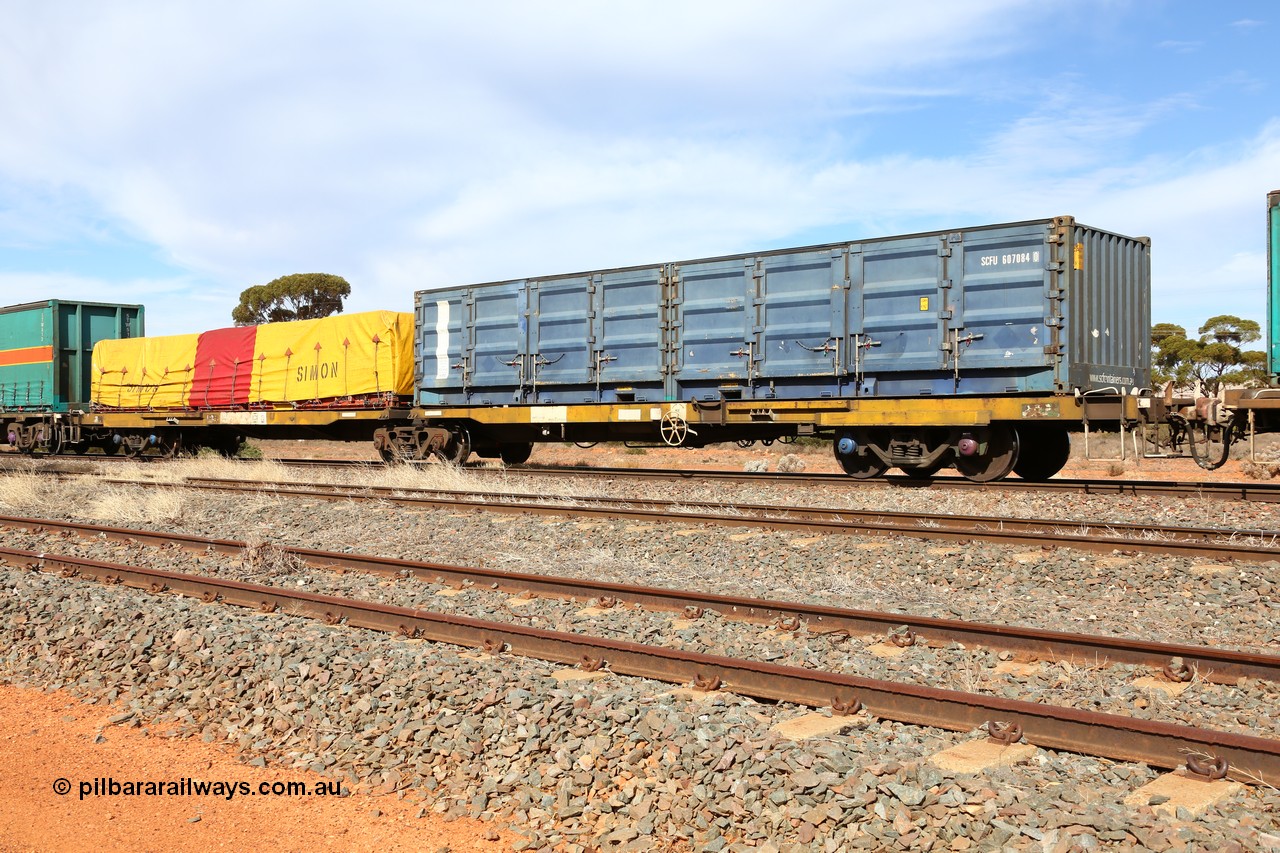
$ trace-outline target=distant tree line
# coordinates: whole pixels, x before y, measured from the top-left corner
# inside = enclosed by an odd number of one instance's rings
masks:
[[[1219,315],[1209,319],[1198,330],[1198,337],[1190,337],[1184,327],[1170,323],[1156,323],[1151,330],[1151,342],[1153,350],[1153,379],[1161,384],[1173,381],[1178,388],[1190,389],[1199,384],[1206,395],[1212,395],[1223,387],[1255,387],[1267,384],[1265,354],[1260,351],[1243,349],[1243,345],[1259,340],[1262,332],[1258,323],[1231,315]]]
[[[232,318],[236,326],[259,325],[265,323],[320,318],[339,313],[342,309],[344,300],[351,292],[350,284],[340,276],[323,273],[298,273],[279,277],[264,285],[253,286],[242,291],[239,304],[232,310]]]

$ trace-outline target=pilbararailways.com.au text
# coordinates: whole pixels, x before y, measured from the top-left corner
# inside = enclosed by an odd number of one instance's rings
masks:
[[[310,784],[300,781],[261,782],[255,785],[244,781],[205,780],[188,777],[176,780],[118,780],[112,777],[100,777],[77,782],[80,801],[91,797],[145,797],[168,796],[184,797],[203,796],[220,797],[229,801],[236,797],[259,796],[311,797],[328,796],[336,797],[349,795],[349,791],[336,780],[323,781]],[[56,794],[65,795],[71,792],[72,784],[67,778],[57,778],[52,785]]]

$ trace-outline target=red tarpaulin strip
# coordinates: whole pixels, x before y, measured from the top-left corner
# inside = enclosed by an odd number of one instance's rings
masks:
[[[217,329],[199,334],[189,404],[198,408],[244,405],[248,403],[254,367],[253,363],[256,335],[256,326]]]

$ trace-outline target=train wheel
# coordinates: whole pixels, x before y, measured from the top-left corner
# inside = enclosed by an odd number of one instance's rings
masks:
[[[880,457],[869,448],[857,448],[852,436],[847,435],[838,437],[833,446],[835,457],[847,475],[859,479],[870,479],[882,476],[889,467]],[[849,445],[844,453],[841,452],[841,446],[846,443]]]
[[[227,435],[219,435],[216,440],[209,444],[219,455],[228,458],[232,458],[236,457],[244,441],[244,437],[237,435],[225,436]]]
[[[102,450],[104,455],[109,456],[113,456],[117,455],[120,449],[120,445],[116,444],[109,436],[98,445]]]
[[[837,457],[845,473],[857,479],[871,479],[883,476],[888,467],[879,457],[871,452],[861,456]]]
[[[979,446],[985,445],[985,452],[968,455],[957,455],[955,465],[962,475],[975,482],[989,482],[1005,478],[1013,469],[1019,455],[1019,442],[1017,432],[1011,428],[1003,425],[995,425],[982,430],[974,430]]]
[[[472,450],[472,444],[469,432],[465,427],[459,426],[452,429],[452,436],[449,442],[436,453],[437,457],[448,464],[461,465],[470,457]]]
[[[384,463],[391,464],[404,461],[406,455],[402,446],[395,439],[394,433],[384,428],[381,428],[375,431],[373,438],[374,449]]]
[[[49,455],[57,455],[61,453],[63,449],[62,433],[55,427],[53,427],[45,449]]]
[[[531,455],[533,447],[533,443],[516,443],[514,444],[503,444],[499,445],[499,457],[504,464],[511,465],[516,465],[526,463]]]
[[[1070,440],[1066,430],[1057,428],[1046,428],[1019,432],[1020,437],[1019,441],[1020,449],[1012,471],[1022,479],[1035,482],[1047,481],[1064,467],[1070,457]]]

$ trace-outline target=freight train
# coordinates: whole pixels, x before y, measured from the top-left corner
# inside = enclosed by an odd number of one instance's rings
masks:
[[[920,479],[952,466],[970,480],[1047,479],[1063,468],[1075,433],[1086,444],[1099,429],[1121,434],[1120,455],[1188,456],[1207,469],[1223,464],[1232,439],[1280,428],[1280,387],[1231,392],[1219,398],[1178,398],[1151,385],[1150,242],[1056,218],[416,292],[413,313],[374,312],[163,337],[144,337],[142,306],[50,301],[0,309],[0,414],[10,446],[20,452],[178,455],[206,447],[230,454],[245,437],[371,441],[387,461],[438,458],[460,464],[473,454],[519,465],[539,442],[621,441],[693,448],[716,442],[788,442],[805,435],[827,438],[841,467],[854,478],[875,478],[894,468]],[[1280,191],[1269,194],[1269,372],[1280,376]]]

